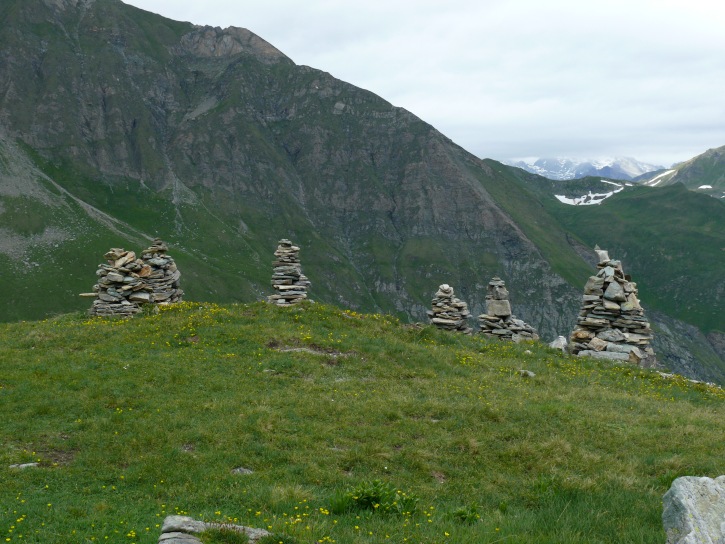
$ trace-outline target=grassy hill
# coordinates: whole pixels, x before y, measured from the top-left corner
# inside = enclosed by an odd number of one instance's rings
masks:
[[[428,326],[402,325],[391,316],[358,314],[317,303],[282,310],[265,304],[219,306],[209,303],[184,303],[128,321],[92,319],[74,313],[40,322],[0,324],[0,406],[0,536],[10,542],[156,542],[164,515],[175,513],[272,529],[285,542],[377,543],[381,542],[474,543],[662,542],[661,498],[675,476],[687,474],[714,476],[724,473],[725,394],[722,389],[663,377],[651,371],[565,356],[541,344],[514,345],[437,331]],[[12,464],[39,462],[36,468],[10,469]],[[253,470],[251,475],[232,474],[238,466]],[[533,379],[520,376],[520,368],[535,372]],[[366,508],[366,497],[379,506]]]

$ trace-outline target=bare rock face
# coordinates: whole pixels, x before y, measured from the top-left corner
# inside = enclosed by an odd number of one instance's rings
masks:
[[[677,478],[663,498],[663,524],[667,537],[666,544],[725,544],[725,475],[713,479],[705,477],[698,477],[688,476]]]
[[[288,59],[285,55],[273,46],[255,34],[245,28],[231,27],[223,29],[217,27],[203,26],[196,29],[190,33],[183,36],[180,44],[181,50],[199,57],[227,57],[243,53],[250,53],[263,62],[270,63],[283,59]]]
[[[607,251],[595,247],[599,259],[598,274],[589,278],[585,286],[581,309],[576,326],[570,337],[570,347],[573,354],[612,360],[628,361],[649,367],[656,364],[654,352],[650,345],[653,335],[649,323],[639,302],[637,287],[623,271],[621,262],[610,258]]]

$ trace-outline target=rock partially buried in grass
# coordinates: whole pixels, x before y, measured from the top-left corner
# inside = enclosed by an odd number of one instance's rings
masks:
[[[29,468],[37,468],[40,464],[36,462],[30,462],[32,463],[14,464],[9,466],[10,469],[21,470]]]
[[[666,544],[725,544],[725,475],[714,478],[686,476],[675,479],[670,489],[663,497],[663,524],[667,537]]]
[[[200,539],[192,535],[186,533],[178,532],[171,532],[167,533],[162,533],[159,538],[158,543],[161,544],[203,544]]]
[[[201,543],[201,540],[191,535],[203,533],[208,530],[216,529],[244,534],[248,537],[249,544],[255,544],[264,537],[272,534],[267,530],[225,523],[199,521],[187,516],[170,515],[165,518],[162,527],[160,536],[158,540],[159,544],[194,544]]]

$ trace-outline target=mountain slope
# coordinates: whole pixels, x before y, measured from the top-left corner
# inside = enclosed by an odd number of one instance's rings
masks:
[[[658,333],[655,337],[655,348],[668,366],[686,375],[693,375],[694,369],[701,368],[700,378],[724,383],[725,375],[722,341],[725,324],[724,287],[719,272],[725,264],[725,236],[722,227],[725,222],[725,207],[722,202],[687,190],[680,184],[663,188],[625,186],[598,205],[574,206],[562,203],[555,195],[562,194],[572,197],[597,191],[605,185],[600,178],[559,181],[551,180],[511,167],[511,180],[535,195],[541,206],[547,210],[571,233],[568,244],[575,248],[579,241],[581,258],[589,261],[591,271],[597,263],[588,249],[597,244],[610,250],[610,254],[623,261],[626,270],[638,284],[641,298]]]
[[[26,265],[12,247],[2,252],[0,265],[11,272],[16,289],[0,291],[1,319],[31,318],[84,307],[88,302],[73,296],[93,286],[96,266],[109,246],[140,250],[155,235],[165,239],[182,272],[182,286],[190,300],[249,301],[269,295],[272,253],[279,238],[288,237],[301,246],[303,270],[312,281],[311,297],[351,308],[393,313],[407,320],[421,320],[439,283],[450,283],[476,314],[483,311],[487,282],[496,275],[506,279],[515,313],[539,329],[546,340],[568,332],[573,326],[592,251],[566,229],[523,180],[521,171],[474,157],[411,113],[320,71],[295,64],[282,53],[245,29],[218,29],[171,21],[112,0],[6,0],[0,9],[6,23],[0,29],[0,127],[6,160],[0,166],[0,226],[18,248],[53,248]],[[52,237],[52,246],[36,244],[39,235],[65,228],[62,239]],[[70,211],[56,217],[49,211],[55,197],[68,204]],[[12,198],[19,179],[23,181],[22,206]],[[670,346],[683,346],[679,332],[667,336]]]
[[[691,190],[712,196],[716,198],[725,198],[725,146],[711,149],[700,155],[682,163],[676,165],[672,168],[649,178],[644,178],[643,184],[649,186],[665,186],[680,183]]]
[[[626,271],[638,282],[640,297],[648,308],[673,317],[678,317],[707,333],[725,331],[725,284],[722,280],[722,272],[725,268],[725,205],[718,200],[689,191],[679,184],[659,189],[641,187],[625,191],[610,198],[603,205],[584,208],[551,204],[549,208],[568,228],[575,232],[589,245],[598,244],[609,249],[611,254],[622,260]],[[725,378],[715,342],[711,344],[713,353],[699,353],[698,359],[711,378],[721,382]],[[680,342],[684,347],[687,336],[703,336],[693,329]],[[659,327],[660,334],[672,328],[664,321]],[[685,366],[691,366],[691,362],[680,361]],[[671,228],[674,221],[678,228]]]
[[[110,0],[91,3],[14,2],[10,15],[15,24],[4,28],[2,70],[10,75],[0,88],[6,131],[33,151],[38,167],[78,198],[150,235],[160,235],[178,249],[201,256],[221,271],[241,270],[238,284],[218,293],[205,292],[186,280],[188,295],[217,298],[260,296],[267,291],[268,261],[277,238],[288,236],[303,247],[304,268],[314,280],[314,297],[421,318],[438,283],[449,282],[480,311],[489,277],[502,274],[519,295],[517,311],[551,335],[567,327],[575,307],[575,292],[554,274],[544,255],[489,194],[486,185],[499,183],[497,174],[419,119],[373,95],[316,70],[296,65],[268,44],[243,29],[219,30],[172,22]],[[564,310],[550,323],[544,322],[544,304],[531,296],[539,291],[545,299],[561,301]],[[29,107],[26,97],[31,95],[41,107]],[[30,74],[23,68],[28,64],[38,67]]]

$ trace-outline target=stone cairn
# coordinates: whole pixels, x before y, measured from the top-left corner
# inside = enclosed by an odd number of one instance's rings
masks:
[[[508,297],[509,293],[505,286],[505,282],[498,277],[494,277],[487,286],[486,305],[486,313],[478,316],[480,327],[480,333],[487,336],[496,337],[502,340],[511,340],[515,342],[526,340],[538,340],[539,337],[535,329],[512,314],[512,310]]]
[[[151,272],[151,268],[138,258],[134,252],[118,248],[113,248],[103,256],[107,260],[107,264],[100,264],[96,272],[98,283],[93,286],[93,293],[84,293],[80,296],[96,298],[87,313],[92,316],[120,316],[129,317],[137,313],[141,310],[140,304],[149,302],[152,289],[143,281]]]
[[[572,353],[582,356],[592,356],[605,359],[628,361],[645,366],[655,366],[655,354],[650,345],[652,338],[652,331],[637,297],[637,287],[623,271],[620,261],[610,259],[608,252],[595,247],[599,259],[598,274],[590,277],[585,286],[582,305],[575,329],[571,334],[569,347]]]
[[[467,324],[467,319],[470,314],[467,304],[454,296],[453,288],[447,284],[441,284],[432,301],[432,309],[427,312],[431,324],[439,328],[447,330],[457,330],[469,334],[473,331]]]
[[[307,277],[302,273],[299,257],[300,248],[287,239],[281,239],[274,254],[276,259],[273,263],[273,274],[271,282],[277,293],[268,297],[268,301],[279,306],[288,306],[296,304],[307,298],[307,290],[311,284]]]
[[[183,296],[179,281],[181,274],[173,258],[167,255],[168,247],[158,238],[153,241],[151,246],[142,252],[142,259],[146,265],[150,267],[150,272],[143,277],[146,284],[151,290],[150,302],[163,305],[180,302]]]
[[[88,312],[90,316],[118,316],[129,317],[139,312],[142,304],[149,303],[167,304],[181,301],[183,292],[179,287],[180,274],[173,259],[166,255],[167,247],[161,240],[156,239],[151,247],[144,251],[140,260],[134,252],[118,248],[113,248],[103,256],[107,259],[107,264],[100,264],[96,273],[99,278],[91,293],[82,293],[81,296],[95,298]]]

